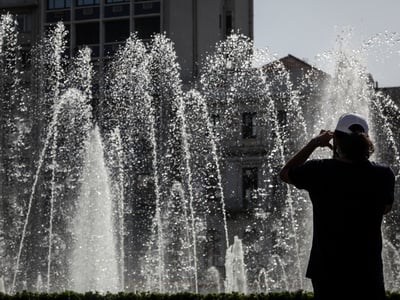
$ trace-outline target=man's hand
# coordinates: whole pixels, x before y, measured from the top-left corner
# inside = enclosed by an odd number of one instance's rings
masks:
[[[333,137],[333,132],[325,130],[321,130],[320,134],[314,138],[309,141],[305,146],[290,159],[281,170],[279,174],[281,180],[287,183],[291,183],[289,176],[289,172],[290,168],[298,166],[302,164],[306,161],[316,148],[321,147],[328,147],[333,150],[333,146],[330,143],[330,141]]]
[[[329,142],[332,140],[333,136],[333,132],[328,130],[321,130],[319,135],[312,139],[312,140],[317,146],[318,147],[327,147],[331,149],[333,149],[333,147],[331,143]]]

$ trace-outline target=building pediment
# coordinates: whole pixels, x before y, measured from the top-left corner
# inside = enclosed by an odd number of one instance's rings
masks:
[[[284,57],[265,65],[262,67],[265,72],[270,72],[274,70],[278,67],[283,67],[288,71],[300,70],[307,71],[312,71],[319,75],[320,76],[325,77],[329,77],[329,75],[321,70],[298,58],[290,54],[288,54],[288,55]]]

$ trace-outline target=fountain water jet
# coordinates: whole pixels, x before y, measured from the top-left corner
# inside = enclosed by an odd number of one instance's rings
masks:
[[[76,213],[72,226],[74,245],[72,253],[70,270],[71,274],[71,286],[73,290],[81,292],[88,291],[113,292],[120,290],[120,279],[118,273],[118,264],[114,223],[112,196],[110,192],[110,184],[104,160],[103,148],[100,136],[99,128],[95,127],[90,136],[87,147],[88,151],[84,164],[83,181],[78,201]]]
[[[235,235],[233,244],[227,249],[225,264],[226,273],[225,288],[225,292],[234,292],[247,293],[247,274],[246,266],[244,260],[244,253],[242,241]]]
[[[1,276],[0,279],[0,293],[6,293],[6,289],[5,288],[3,276]]]
[[[374,92],[362,63],[357,56],[342,49],[329,58],[337,66],[329,84],[325,88],[327,101],[318,97],[312,103],[305,96],[309,90],[322,90],[322,86],[311,86],[312,74],[306,74],[297,81],[283,65],[273,63],[271,74],[252,65],[252,42],[240,35],[233,35],[208,57],[199,83],[200,91],[183,92],[172,42],[163,36],[155,36],[148,50],[133,34],[120,49],[107,70],[102,104],[96,108],[99,128],[92,128],[93,118],[88,103],[92,102],[90,54],[82,55],[69,65],[61,54],[65,32],[60,26],[48,40],[39,63],[46,66],[41,79],[49,75],[36,100],[43,109],[43,115],[32,121],[39,129],[40,143],[32,144],[37,154],[28,182],[33,183],[30,198],[20,200],[28,214],[19,214],[26,217],[26,229],[15,223],[1,223],[0,235],[11,245],[22,236],[13,279],[4,274],[5,283],[15,291],[22,288],[35,289],[38,274],[44,274],[48,290],[74,289],[80,291],[97,289],[101,291],[131,289],[166,292],[187,291],[220,291],[221,275],[226,271],[227,290],[235,289],[250,292],[262,289],[270,291],[309,288],[302,280],[309,240],[309,204],[304,194],[276,182],[276,171],[292,153],[322,126],[332,127],[339,111],[359,109],[368,114],[377,131],[383,128],[388,153],[380,155],[393,164],[399,174],[399,156],[397,148],[397,134],[386,114],[399,111],[397,106]],[[261,168],[258,188],[248,193],[245,217],[236,219],[231,202],[242,200],[241,190],[233,186],[226,187],[225,176],[230,176],[231,164],[245,168],[250,160]],[[385,267],[395,274],[389,277],[389,289],[398,288],[398,241],[392,230],[387,230]],[[93,249],[96,233],[84,232],[83,228],[97,230],[81,224],[92,219],[92,224],[98,223],[106,235],[108,258]],[[242,113],[256,111],[257,140],[245,141],[241,131]],[[230,270],[229,260],[239,257],[240,276]],[[109,269],[110,280],[99,271],[95,274],[94,268]],[[7,202],[4,206],[18,216],[19,209]],[[84,262],[90,265],[85,279],[80,271]],[[389,227],[398,228],[398,219],[388,218]],[[38,257],[29,257],[30,248],[37,249]],[[236,234],[240,235],[230,247],[229,240]],[[282,121],[282,112],[286,112],[286,125]],[[10,201],[21,194],[4,197]],[[241,156],[243,149],[253,151]],[[319,113],[309,113],[317,107]],[[246,251],[238,250],[239,243]],[[256,153],[249,161],[249,153]]]
[[[220,292],[223,290],[221,286],[221,277],[219,272],[216,267],[213,266],[207,269],[206,279],[207,285],[206,291],[208,288],[210,292]]]

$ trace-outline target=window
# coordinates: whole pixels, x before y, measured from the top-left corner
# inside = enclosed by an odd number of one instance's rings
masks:
[[[21,61],[23,68],[29,68],[31,65],[31,53],[30,49],[22,48],[21,51]]]
[[[257,189],[258,187],[258,168],[256,167],[251,167],[249,168],[243,168],[242,173],[242,178],[243,198],[243,202],[244,208],[247,208],[249,203],[251,203],[253,194]]]
[[[64,21],[65,22],[70,20],[71,12],[70,10],[54,10],[46,12],[46,22],[48,23],[52,23],[54,24],[60,21]]]
[[[160,31],[160,17],[150,17],[146,18],[136,18],[135,21],[135,31],[138,32],[138,37],[141,39],[150,39],[153,34],[161,32]]]
[[[220,118],[219,114],[212,114],[211,117],[211,123],[213,126],[214,127],[218,126],[220,122]]]
[[[278,122],[280,126],[285,126],[287,123],[287,115],[286,111],[282,110],[278,110],[277,114]]]
[[[129,16],[130,14],[130,8],[129,4],[122,4],[118,5],[112,5],[106,6],[104,12],[104,16],[107,18],[114,17],[118,17]]]
[[[81,20],[98,19],[100,16],[100,9],[99,7],[91,6],[88,7],[86,6],[83,7],[75,10],[75,20]]]
[[[129,36],[130,32],[129,24],[129,20],[127,19],[128,20],[123,20],[108,22],[105,23],[105,42],[108,43],[122,41],[126,40]]]
[[[220,118],[219,114],[211,114],[210,119],[212,133],[213,135],[217,135],[220,124]]]
[[[242,114],[242,135],[243,139],[251,139],[256,137],[256,113],[252,112],[247,112]]]
[[[83,9],[82,10],[82,15],[86,16],[90,16],[93,15],[93,8],[85,8]]]
[[[77,6],[95,5],[98,5],[100,1],[101,0],[77,0]]]
[[[16,17],[17,23],[17,28],[19,32],[31,32],[32,30],[32,16],[27,14],[21,14],[23,15],[19,15]]]
[[[232,13],[231,11],[227,11],[225,15],[225,36],[226,36],[230,35],[232,30],[233,30],[233,20]]]
[[[76,24],[76,45],[80,46],[81,45],[99,44],[99,37],[100,33],[99,29],[100,27],[98,22],[93,22],[95,23],[88,23]]]
[[[140,15],[159,14],[160,12],[160,2],[143,2],[141,3],[136,3],[134,6],[134,14],[136,15]]]
[[[50,9],[55,9],[70,8],[71,6],[71,0],[48,0],[47,3],[47,8]]]

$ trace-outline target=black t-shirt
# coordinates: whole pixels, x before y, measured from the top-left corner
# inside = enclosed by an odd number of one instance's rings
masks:
[[[325,279],[331,282],[356,279],[373,284],[380,281],[383,285],[383,273],[381,253],[382,247],[381,226],[384,208],[385,204],[392,204],[394,200],[394,174],[389,167],[368,161],[360,163],[351,163],[333,159],[325,159],[323,160],[310,160],[300,166],[293,168],[289,171],[289,177],[291,181],[297,188],[308,190],[313,206],[313,242],[306,276],[313,279]]]

